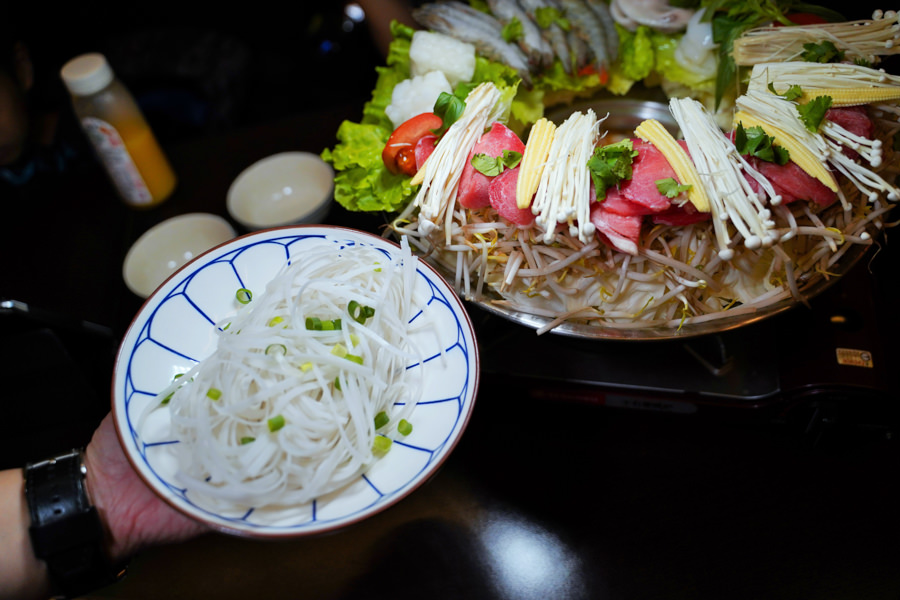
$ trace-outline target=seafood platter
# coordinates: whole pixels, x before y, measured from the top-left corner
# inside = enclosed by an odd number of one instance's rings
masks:
[[[900,128],[900,78],[884,67],[899,50],[900,24],[896,11],[876,11],[852,21],[831,9],[787,0],[749,3],[721,0],[669,3],[657,0],[438,0],[415,8],[416,27],[392,23],[393,43],[360,120],[341,124],[335,145],[321,154],[335,168],[335,200],[349,210],[385,213],[385,236],[406,239],[417,254],[437,267],[463,299],[543,334],[547,332],[592,339],[674,339],[733,329],[808,302],[839,279],[890,233],[890,211],[900,198],[894,140]]]

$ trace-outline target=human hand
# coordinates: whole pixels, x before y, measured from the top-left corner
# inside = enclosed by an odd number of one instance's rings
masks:
[[[85,463],[87,470],[86,482],[88,493],[108,532],[107,549],[112,560],[118,562],[128,558],[143,548],[187,540],[206,532],[208,528],[188,518],[160,499],[139,477],[125,456],[116,432],[110,413],[103,420],[95,432],[85,451]]]

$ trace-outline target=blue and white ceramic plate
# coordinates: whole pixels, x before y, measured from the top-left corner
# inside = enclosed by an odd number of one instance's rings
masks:
[[[235,312],[235,289],[262,289],[289,260],[301,260],[305,248],[331,243],[337,252],[342,246],[362,244],[380,247],[389,257],[400,258],[398,245],[376,236],[348,229],[323,226],[298,226],[265,230],[234,239],[203,254],[176,272],[151,295],[135,318],[121,344],[114,371],[113,412],[124,451],[140,476],[160,497],[180,511],[219,530],[237,535],[270,538],[299,536],[333,530],[360,521],[398,502],[428,479],[446,459],[462,435],[473,409],[479,374],[479,356],[471,321],[454,291],[433,268],[420,260],[414,297],[422,312],[415,318],[431,320],[439,333],[426,355],[432,358],[408,368],[424,370],[425,389],[414,413],[415,425],[413,433],[394,443],[390,451],[355,482],[338,491],[304,505],[283,508],[261,507],[237,507],[232,511],[211,508],[211,504],[185,490],[176,477],[178,469],[167,417],[147,419],[138,432],[137,423],[142,413],[178,373],[182,373],[214,351],[216,343],[215,323]]]

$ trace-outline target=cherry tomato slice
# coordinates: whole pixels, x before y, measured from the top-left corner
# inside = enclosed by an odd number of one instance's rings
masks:
[[[427,135],[432,135],[432,131],[440,128],[443,122],[440,116],[433,113],[422,113],[404,122],[391,134],[383,150],[382,155],[383,162],[391,173],[413,176],[416,172],[415,146],[419,139]]]

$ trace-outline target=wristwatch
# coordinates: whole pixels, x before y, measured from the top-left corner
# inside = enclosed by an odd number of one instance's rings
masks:
[[[31,522],[29,531],[35,555],[46,563],[54,590],[69,598],[84,594],[116,582],[125,575],[124,568],[113,565],[103,548],[104,530],[97,511],[88,498],[85,486],[86,469],[81,450],[75,450],[41,461],[29,463],[25,466],[25,494]]]

